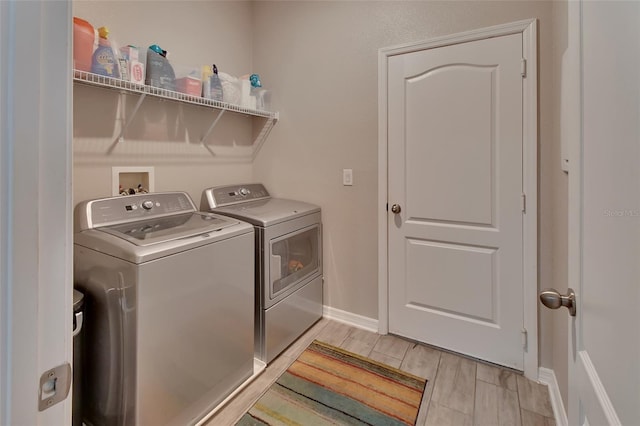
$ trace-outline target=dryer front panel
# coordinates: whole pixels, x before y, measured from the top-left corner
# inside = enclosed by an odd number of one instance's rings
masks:
[[[264,246],[262,256],[264,256],[261,290],[262,296],[262,309],[268,308],[284,298],[314,278],[322,274],[322,230],[319,214],[313,214],[276,225],[264,228],[265,237],[263,241]]]

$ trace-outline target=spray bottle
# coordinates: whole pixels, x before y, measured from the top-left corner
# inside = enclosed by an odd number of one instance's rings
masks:
[[[212,66],[213,73],[210,78],[210,89],[211,99],[216,100],[222,102],[223,100],[223,90],[221,82],[218,75],[218,71],[217,67],[214,63]]]

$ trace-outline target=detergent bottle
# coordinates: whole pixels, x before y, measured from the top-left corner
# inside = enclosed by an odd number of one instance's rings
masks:
[[[91,71],[92,73],[110,77],[119,78],[119,68],[117,58],[116,58],[110,42],[107,37],[108,37],[109,31],[107,27],[101,27],[98,29],[99,39],[98,46],[93,54]]]
[[[222,102],[223,100],[223,89],[218,73],[217,65],[213,64],[212,67],[212,71],[213,73],[210,78],[210,98]]]
[[[150,46],[147,51],[146,84],[152,86],[174,91],[176,90],[176,82],[174,70],[167,58],[167,51],[154,44]]]
[[[73,49],[74,68],[81,71],[91,72],[92,57],[96,40],[96,32],[93,27],[88,21],[75,17],[73,18],[74,26]]]

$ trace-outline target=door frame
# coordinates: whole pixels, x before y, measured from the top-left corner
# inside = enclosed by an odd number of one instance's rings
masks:
[[[538,285],[538,270],[537,186],[538,104],[537,69],[537,19],[530,19],[434,38],[423,42],[411,43],[379,49],[378,56],[378,231],[378,333],[387,335],[389,322],[388,305],[389,278],[388,273],[388,227],[387,223],[388,193],[388,117],[387,104],[388,100],[387,73],[389,57],[467,42],[514,34],[523,34],[523,57],[526,61],[526,76],[523,81],[523,190],[526,195],[526,211],[523,216],[523,326],[526,333],[526,343],[524,343],[524,375],[530,379],[538,380],[538,305],[537,301]]]
[[[65,400],[43,411],[38,411],[38,393],[41,374],[56,366],[72,362],[72,315],[73,311],[72,252],[72,9],[71,0],[54,1],[40,0],[27,2],[12,0],[0,2],[0,175],[0,378],[0,424],[26,424],[30,425],[71,424],[71,390]]]
[[[583,35],[587,33],[584,27],[583,14],[584,0],[568,3],[567,31],[568,35],[568,57],[565,65],[567,78],[562,80],[563,102],[561,106],[563,115],[561,123],[562,130],[566,136],[563,140],[569,157],[568,226],[568,287],[575,289],[577,316],[568,316],[568,390],[567,413],[563,413],[567,424],[577,424],[581,420],[581,396],[586,400],[584,407],[588,412],[590,421],[594,424],[622,425],[615,407],[599,375],[596,367],[583,346],[582,299],[583,264],[584,194],[584,148],[585,144],[584,95],[584,78]]]

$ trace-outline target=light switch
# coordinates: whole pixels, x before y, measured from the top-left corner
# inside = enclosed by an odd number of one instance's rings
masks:
[[[352,169],[343,169],[343,185],[348,186],[352,186],[353,184],[353,173]]]

